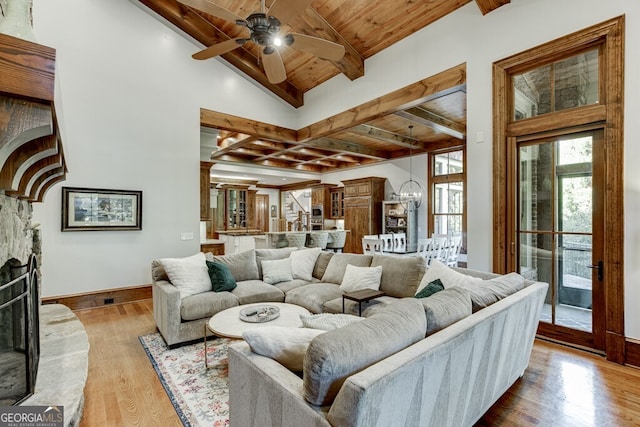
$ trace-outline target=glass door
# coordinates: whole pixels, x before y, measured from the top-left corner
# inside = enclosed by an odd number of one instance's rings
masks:
[[[548,282],[550,286],[540,320],[539,333],[544,336],[599,350],[604,349],[604,300],[603,229],[602,203],[603,191],[601,180],[603,176],[602,131],[598,130],[543,140],[530,141],[518,144],[518,192],[517,259],[520,273],[530,279]]]

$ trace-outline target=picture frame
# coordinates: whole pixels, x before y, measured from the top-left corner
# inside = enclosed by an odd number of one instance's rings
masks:
[[[142,191],[101,189],[72,187],[62,187],[62,212],[61,231],[111,231],[142,230]]]

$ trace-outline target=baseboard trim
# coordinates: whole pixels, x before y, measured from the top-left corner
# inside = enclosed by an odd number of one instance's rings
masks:
[[[640,341],[627,338],[625,345],[625,364],[630,366],[639,367],[640,369]]]
[[[112,289],[98,291],[71,295],[67,295],[51,297],[45,297],[41,299],[42,304],[62,304],[68,307],[72,310],[78,310],[131,302],[148,299],[152,298],[152,289],[151,285],[136,286]]]

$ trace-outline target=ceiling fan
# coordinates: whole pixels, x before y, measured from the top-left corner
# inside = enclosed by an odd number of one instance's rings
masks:
[[[280,35],[280,27],[304,12],[306,8],[310,6],[312,0],[275,0],[267,12],[265,10],[265,0],[261,0],[261,12],[252,13],[245,19],[226,9],[207,0],[178,0],[179,2],[213,16],[232,22],[249,30],[249,37],[235,38],[215,44],[193,55],[194,59],[203,60],[227,53],[249,42],[254,42],[262,47],[260,55],[268,81],[273,84],[278,84],[286,79],[286,71],[281,57],[277,47],[283,45],[289,46],[297,50],[311,54],[323,59],[338,61],[344,56],[345,50],[344,46],[324,39],[303,34],[291,33]]]

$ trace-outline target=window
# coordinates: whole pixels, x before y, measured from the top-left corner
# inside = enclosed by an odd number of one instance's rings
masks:
[[[445,234],[450,237],[455,236],[463,236],[463,248],[466,248],[466,225],[465,208],[466,204],[465,185],[466,178],[465,171],[465,152],[462,148],[452,151],[433,153],[429,156],[430,185],[429,190],[429,231],[434,234]]]

